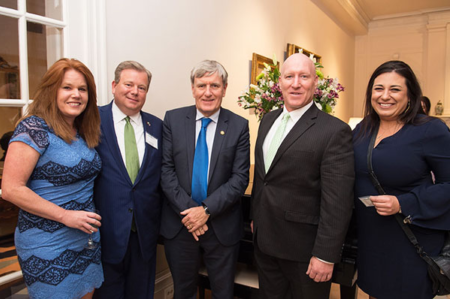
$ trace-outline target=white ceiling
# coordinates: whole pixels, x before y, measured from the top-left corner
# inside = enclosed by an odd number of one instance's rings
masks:
[[[353,34],[359,35],[367,33],[369,23],[376,20],[399,17],[402,16],[415,15],[437,11],[450,10],[450,0],[310,0],[314,3],[332,19]]]
[[[450,0],[355,0],[360,6],[361,8],[370,19],[373,20],[384,17],[394,15],[415,14],[446,9],[450,9]]]

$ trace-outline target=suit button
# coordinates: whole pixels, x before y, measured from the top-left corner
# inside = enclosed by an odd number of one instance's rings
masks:
[[[131,213],[134,211],[132,210],[134,209],[130,208],[127,210]]]

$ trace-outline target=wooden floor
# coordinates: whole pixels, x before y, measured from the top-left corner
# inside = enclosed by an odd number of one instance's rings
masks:
[[[0,240],[0,276],[2,276],[15,271],[19,271],[21,269],[20,268],[15,251],[15,247],[13,243],[13,239],[12,238],[8,238],[6,239]]]
[[[330,295],[329,299],[340,299],[339,286],[340,285],[332,284],[332,289],[331,287]],[[363,290],[358,289],[358,294],[357,299],[367,299],[370,297],[362,291]],[[212,298],[211,293],[209,290],[206,290],[205,299],[210,299]],[[446,296],[438,296],[434,298],[436,299],[450,299],[450,295]]]
[[[331,287],[330,295],[329,299],[340,299],[340,295],[339,286],[340,285],[332,284],[332,289]],[[363,291],[358,289],[358,294],[357,299],[368,299],[369,297],[368,295],[363,292]],[[212,299],[211,292],[208,290],[206,290],[205,297],[205,299]]]
[[[12,238],[11,240],[0,240],[0,276],[2,276],[15,271],[19,271],[20,267],[17,260],[17,256],[15,254],[11,254],[15,251]],[[329,299],[340,299],[339,285],[333,284],[331,290]],[[26,289],[20,290],[25,287],[23,284],[20,288],[18,283],[18,290],[21,294],[19,298],[28,298],[27,294]],[[367,299],[370,297],[361,290],[358,290],[358,294],[357,299]],[[0,298],[7,298],[3,297],[4,293],[4,288],[15,287],[11,285],[6,286],[0,286]],[[206,290],[205,299],[210,299],[212,298],[210,290]],[[450,296],[439,296],[434,299],[445,299],[450,298]],[[17,282],[13,283],[17,285]],[[13,296],[12,298],[17,298]]]
[[[20,268],[15,251],[15,247],[13,243],[13,239],[8,237],[9,238],[0,238],[0,279],[5,278],[9,274],[17,273],[20,269]],[[0,285],[0,298],[10,298],[11,294],[21,291],[25,286],[21,277],[15,276],[16,278],[13,280],[9,279],[6,283]],[[22,298],[29,298],[26,296]]]

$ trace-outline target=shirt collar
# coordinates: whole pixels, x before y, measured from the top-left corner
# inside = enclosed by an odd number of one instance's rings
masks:
[[[115,124],[120,123],[127,115],[121,111],[119,107],[116,105],[114,101],[113,100],[112,108],[113,120]],[[134,115],[129,115],[130,119],[138,125],[141,120],[141,115],[139,112]]]
[[[210,118],[213,122],[217,123],[218,121],[219,116],[220,114],[220,110],[222,109],[219,109],[219,110],[209,117],[207,118]],[[205,118],[205,116],[197,109],[196,117],[196,121],[202,119],[200,118]]]
[[[314,103],[314,100],[311,101],[311,102],[304,106],[298,109],[294,110],[290,112],[287,111],[286,107],[283,107],[283,110],[282,115],[286,114],[284,113],[289,113],[290,115],[290,117],[295,124],[304,114]],[[282,117],[281,114],[280,117]]]

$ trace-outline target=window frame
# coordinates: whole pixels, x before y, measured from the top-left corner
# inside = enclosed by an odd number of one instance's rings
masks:
[[[24,113],[31,100],[29,94],[29,82],[28,59],[27,28],[27,21],[53,27],[62,30],[63,45],[63,49],[57,49],[65,55],[65,50],[67,47],[67,40],[64,36],[66,32],[67,24],[64,20],[67,20],[67,0],[62,0],[62,15],[63,21],[51,18],[29,13],[26,10],[26,0],[17,0],[17,10],[0,6],[0,15],[14,18],[18,20],[19,60],[19,64],[20,74],[19,78],[20,82],[20,99],[0,99],[0,107],[22,107],[22,113]]]
[[[17,0],[17,9],[13,9],[0,6],[0,15],[13,18],[18,19],[19,51],[20,87],[20,99],[0,99],[0,107],[21,107],[23,114],[31,102],[29,90],[28,50],[27,39],[27,21],[57,28],[62,31],[61,36],[63,49],[57,49],[62,55],[62,57],[74,58],[79,60],[85,64],[92,72],[96,80],[98,105],[105,105],[108,101],[107,93],[106,58],[106,5],[105,0],[79,0],[75,1],[63,0],[59,0],[62,7],[62,20],[59,20],[26,12],[26,0]],[[76,30],[71,30],[71,28],[76,28]]]

